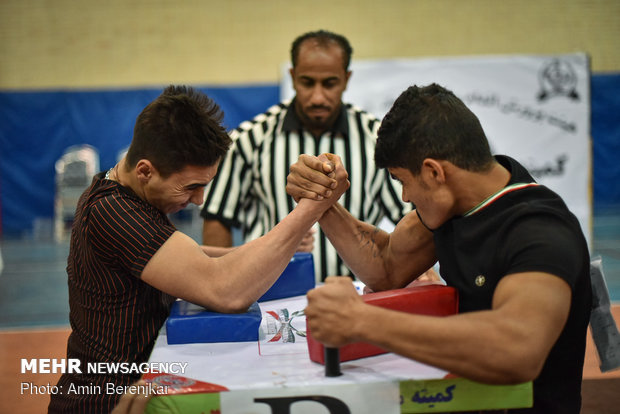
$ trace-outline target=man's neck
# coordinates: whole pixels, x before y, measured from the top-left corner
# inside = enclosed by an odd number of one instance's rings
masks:
[[[145,200],[145,197],[141,188],[138,182],[137,178],[131,169],[127,168],[126,158],[122,158],[114,168],[115,174],[113,179],[123,186],[130,189],[139,197]]]
[[[476,172],[462,171],[463,175],[459,181],[459,200],[457,210],[461,215],[477,206],[488,198],[500,191],[507,185],[510,180],[511,176],[510,172],[499,163],[494,162],[491,168],[487,171],[480,173]]]
[[[318,139],[319,138],[326,132],[330,129],[321,128],[323,129],[313,129],[306,127],[304,127],[313,137]]]

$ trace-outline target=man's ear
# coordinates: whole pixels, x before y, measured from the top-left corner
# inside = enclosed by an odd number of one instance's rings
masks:
[[[148,182],[152,177],[156,170],[150,161],[146,159],[140,159],[136,165],[135,169],[138,180],[144,183]]]
[[[345,87],[344,89],[346,90],[349,81],[352,74],[352,71],[348,70],[345,74]]]
[[[295,88],[295,69],[296,68],[292,67],[289,69],[289,73],[290,75],[293,88],[294,90]]]
[[[425,180],[428,180],[427,183],[444,184],[446,179],[446,172],[443,165],[438,161],[434,159],[430,158],[423,159],[422,167],[422,171],[421,171],[424,176]]]

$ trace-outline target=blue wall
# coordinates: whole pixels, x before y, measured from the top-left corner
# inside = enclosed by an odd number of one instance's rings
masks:
[[[591,103],[593,171],[593,205],[595,213],[611,212],[620,213],[620,74],[608,74],[606,75],[593,75],[591,79],[592,102]]]
[[[2,237],[21,237],[30,235],[36,218],[49,219],[53,217],[55,162],[68,146],[85,143],[94,146],[99,152],[101,170],[107,169],[115,164],[118,152],[130,144],[134,121],[140,111],[161,92],[161,88],[128,90],[88,91],[0,92],[0,189],[1,231]],[[620,74],[592,75],[592,112],[594,208],[602,210],[617,208],[620,204],[620,115]],[[211,87],[199,88],[218,102],[225,114],[224,123],[228,129],[234,128],[242,121],[251,118],[279,101],[279,88],[276,84],[259,86]]]
[[[130,144],[136,118],[143,108],[161,93],[162,88],[150,89],[103,91],[0,92],[0,189],[1,233],[3,237],[20,237],[30,235],[35,218],[53,218],[55,183],[55,163],[67,147],[77,144],[90,144],[99,151],[101,170],[109,169],[116,163],[118,153]],[[265,110],[279,101],[279,88],[275,85],[259,86],[200,88],[217,102],[225,114],[224,124],[229,129]]]

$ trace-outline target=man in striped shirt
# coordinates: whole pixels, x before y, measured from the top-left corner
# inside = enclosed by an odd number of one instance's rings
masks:
[[[217,105],[205,95],[187,87],[171,86],[145,108],[137,118],[132,142],[126,156],[114,168],[95,176],[91,185],[81,196],[76,209],[67,267],[69,292],[71,333],[67,344],[67,358],[80,361],[81,372],[64,373],[58,383],[59,394],[51,395],[49,413],[109,413],[122,395],[108,390],[119,390],[135,382],[141,373],[130,370],[123,373],[92,371],[90,367],[122,366],[135,367],[148,359],[159,331],[170,311],[170,304],[178,297],[218,312],[243,312],[269,289],[289,262],[305,234],[315,223],[332,200],[300,202],[295,209],[266,235],[220,257],[213,257],[212,249],[200,246],[190,237],[176,230],[166,215],[184,209],[190,203],[202,205],[205,187],[215,175],[220,161],[230,146],[230,138],[220,123],[222,115]],[[348,185],[333,190],[332,198],[339,197]]]
[[[240,227],[246,242],[263,235],[284,218],[294,208],[295,202],[286,192],[285,186],[290,164],[301,154],[319,154],[327,151],[340,155],[348,171],[351,188],[340,201],[354,216],[367,222],[378,224],[384,216],[395,223],[411,208],[400,202],[398,184],[391,181],[384,170],[377,169],[372,161],[377,130],[380,123],[375,117],[351,105],[342,103],[342,96],[351,75],[349,66],[352,50],[348,40],[342,36],[325,30],[303,34],[293,42],[291,51],[292,67],[290,71],[296,95],[292,101],[278,104],[240,126],[230,134],[233,140],[232,148],[222,162],[221,171],[209,187],[202,214],[204,218],[203,241],[205,245],[232,246],[231,227]],[[329,275],[349,275],[350,271],[319,229],[313,252],[318,279],[322,280]]]

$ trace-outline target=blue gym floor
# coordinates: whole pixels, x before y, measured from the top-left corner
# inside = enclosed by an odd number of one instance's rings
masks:
[[[0,249],[4,262],[4,269],[0,277],[0,329],[19,329],[37,327],[68,326],[68,296],[65,267],[69,248],[67,241],[59,243],[49,240],[0,240]],[[620,214],[600,214],[593,217],[593,234],[592,257],[599,255],[603,258],[603,269],[612,302],[620,303]],[[197,240],[200,236],[201,223],[199,218],[178,223],[179,228]]]

